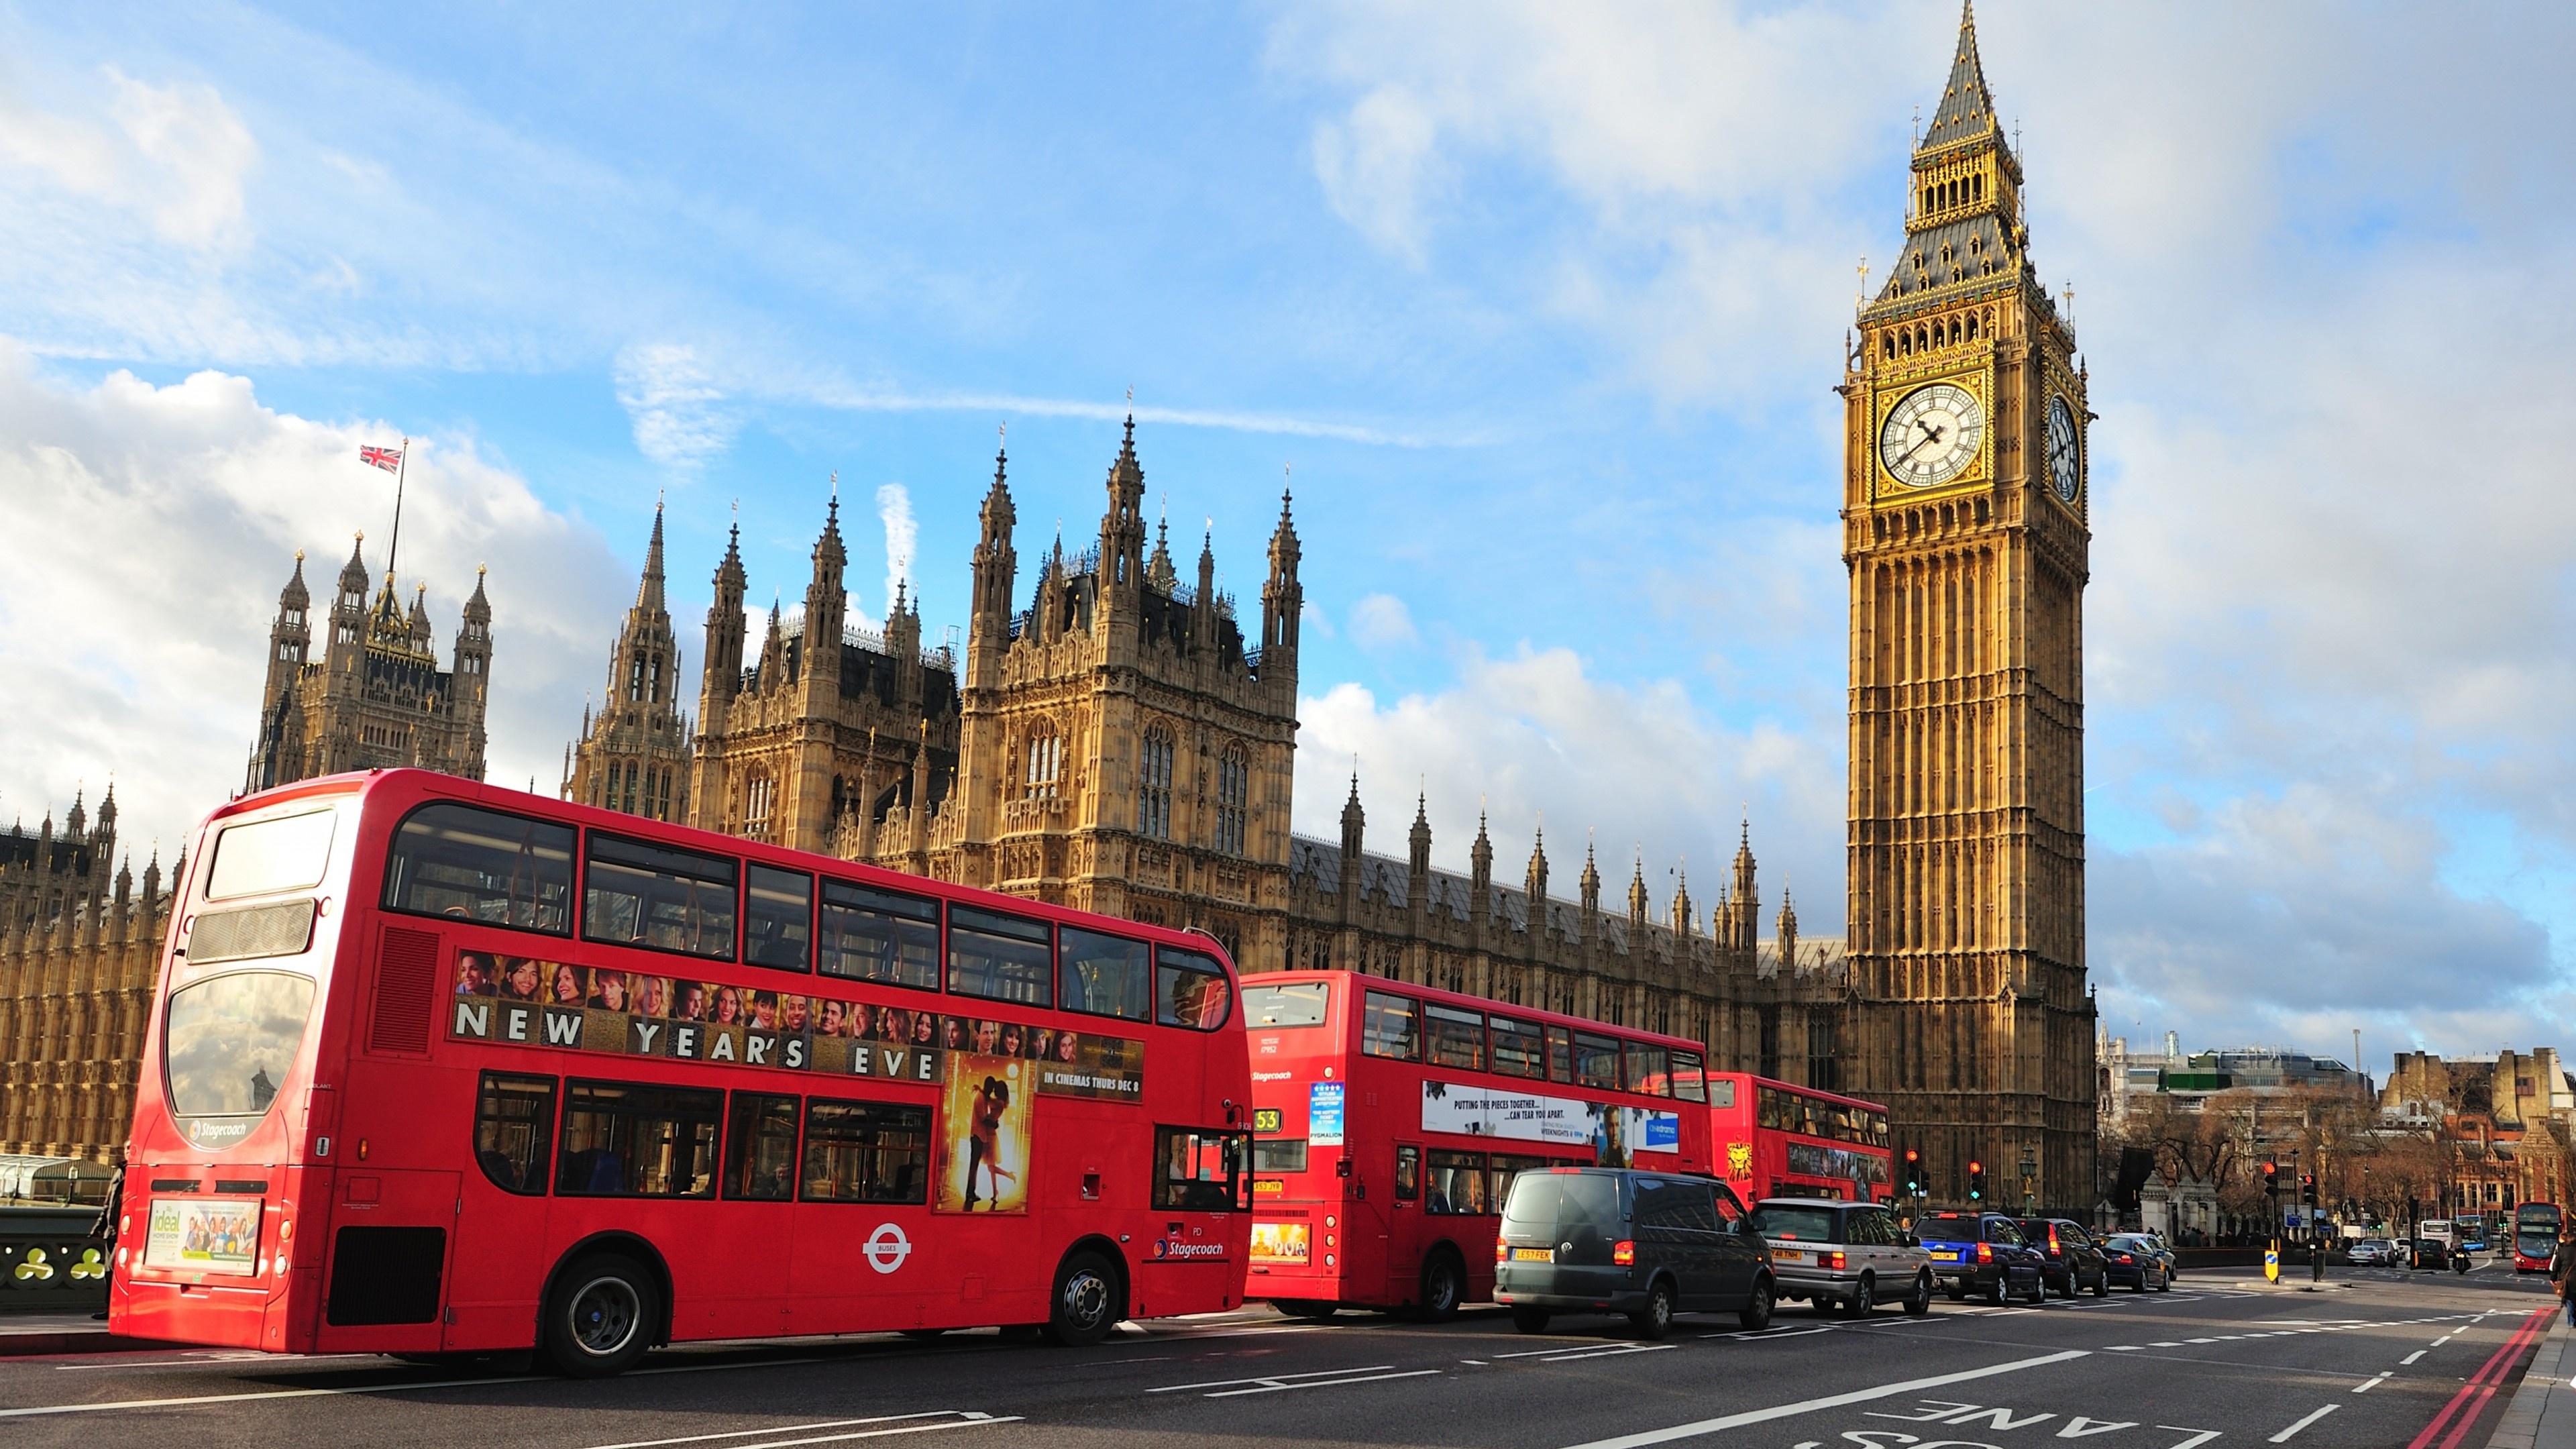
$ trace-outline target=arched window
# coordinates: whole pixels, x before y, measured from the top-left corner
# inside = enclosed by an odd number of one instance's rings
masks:
[[[1137,816],[1137,827],[1140,834],[1153,839],[1169,839],[1171,832],[1171,792],[1174,752],[1172,737],[1166,730],[1156,727],[1148,731],[1144,738],[1140,762]]]
[[[765,773],[758,773],[750,779],[747,786],[744,822],[745,833],[757,837],[765,837],[769,831],[772,811],[776,801],[776,788],[774,780]]]
[[[1024,798],[1055,798],[1060,792],[1062,765],[1062,741],[1050,726],[1043,726],[1028,739]]]
[[[1221,853],[1239,855],[1245,853],[1249,771],[1248,763],[1240,754],[1230,751],[1219,762],[1216,821],[1214,847]]]

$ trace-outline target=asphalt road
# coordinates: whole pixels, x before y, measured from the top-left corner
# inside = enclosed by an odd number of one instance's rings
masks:
[[[1490,1307],[1432,1327],[1355,1313],[1315,1326],[1252,1312],[1130,1328],[1093,1350],[1005,1344],[986,1331],[924,1343],[887,1336],[663,1351],[622,1380],[593,1383],[418,1369],[371,1357],[288,1359],[182,1351],[0,1360],[0,1442],[10,1446],[146,1444],[284,1449],[505,1443],[555,1449],[776,1449],[934,1436],[942,1449],[1067,1449],[1148,1443],[1186,1449],[1319,1444],[1635,1448],[1660,1443],[1800,1449],[2008,1449],[2076,1440],[2099,1449],[2227,1449],[2242,1446],[2480,1449],[2530,1354],[2515,1336],[2552,1306],[2544,1283],[2488,1268],[2466,1277],[2341,1269],[2323,1292],[2237,1270],[2190,1275],[2168,1295],[2114,1294],[2001,1310],[1938,1302],[1927,1320],[1886,1311],[1862,1325],[1788,1308],[1759,1336],[1738,1332],[1732,1318],[1684,1318],[1665,1342],[1641,1343],[1619,1319],[1567,1318],[1541,1337],[1520,1336]]]

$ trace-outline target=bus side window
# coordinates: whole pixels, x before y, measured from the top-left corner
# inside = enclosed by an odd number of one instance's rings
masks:
[[[1397,1200],[1413,1200],[1419,1197],[1420,1175],[1420,1150],[1416,1145],[1404,1144],[1397,1147],[1394,1174],[1394,1192]]]
[[[1020,1003],[1043,1008],[1052,1005],[1052,931],[1046,923],[957,906],[950,910],[948,988],[951,993]]]
[[[573,828],[456,804],[442,803],[420,807],[405,817],[389,848],[382,899],[385,910],[444,917],[565,935],[571,930]]]
[[[1153,1206],[1165,1210],[1225,1212],[1249,1208],[1249,1134],[1160,1127],[1157,1131],[1157,1160],[1162,1164],[1153,1187]]]
[[[634,1083],[573,1081],[567,1087],[555,1191],[565,1195],[713,1197],[718,1124],[723,1114],[722,1092]]]
[[[745,917],[745,958],[750,964],[797,972],[807,971],[813,903],[813,877],[802,873],[777,870],[751,863],[747,869],[748,896]]]
[[[939,984],[939,904],[935,901],[827,878],[822,888],[820,969],[827,974],[935,991]]]
[[[1485,1022],[1481,1013],[1434,1004],[1427,1007],[1428,1059],[1431,1064],[1468,1070],[1483,1070],[1485,1065]]]
[[[734,859],[593,833],[589,834],[583,916],[584,939],[683,953],[711,959],[732,960],[736,949],[738,862]]]
[[[1218,960],[1203,953],[1163,945],[1157,948],[1157,1022],[1210,1032],[1221,1028],[1230,1020],[1232,1004],[1228,981]]]
[[[725,1142],[724,1197],[736,1200],[787,1201],[794,1195],[799,1100],[796,1096],[733,1092]]]
[[[1408,997],[1368,990],[1364,993],[1362,1050],[1366,1055],[1403,1060],[1415,1060],[1419,1058],[1418,1003]]]
[[[803,1201],[920,1204],[928,1201],[930,1114],[928,1107],[817,1098],[808,1104],[800,1197]]]
[[[1060,932],[1059,1002],[1061,1009],[1141,1021],[1151,1018],[1154,1004],[1154,975],[1148,946],[1142,942],[1066,926]]]
[[[1548,1079],[1561,1083],[1574,1082],[1571,1038],[1569,1029],[1559,1026],[1550,1026],[1546,1029],[1548,1048]]]
[[[1672,1095],[1678,1099],[1703,1103],[1706,1099],[1706,1085],[1702,1054],[1674,1049],[1669,1054]]]
[[[517,1195],[544,1195],[554,1127],[556,1079],[487,1072],[481,1075],[475,1126],[475,1157],[486,1177],[503,1190]]]
[[[1628,1090],[1642,1094],[1664,1096],[1672,1095],[1665,1049],[1659,1046],[1631,1041],[1625,1044]]]
[[[1577,1032],[1574,1036],[1574,1081],[1581,1086],[1612,1090],[1619,1089],[1620,1045],[1617,1039]]]

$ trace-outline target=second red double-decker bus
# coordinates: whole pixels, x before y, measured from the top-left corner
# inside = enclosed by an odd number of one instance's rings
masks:
[[[1322,1316],[1341,1306],[1405,1308],[1436,1319],[1491,1293],[1500,1208],[1515,1174],[1539,1167],[1605,1163],[1705,1173],[1712,1167],[1699,1044],[1345,971],[1294,971],[1258,974],[1244,988],[1254,1104],[1255,1203],[1247,1297],[1267,1299],[1291,1315]]]
[[[981,1326],[1094,1342],[1121,1318],[1235,1307],[1248,1241],[1248,1080],[1232,968],[1209,938],[1098,917],[412,770],[313,780],[234,802],[197,834],[144,1051],[110,1313],[117,1334],[279,1351],[464,1355],[535,1349],[574,1375],[612,1374],[660,1341]]]
[[[1863,1100],[1743,1073],[1711,1073],[1707,1087],[1713,1146],[1724,1178],[1747,1203],[1763,1197],[1817,1197],[1886,1204],[1893,1201],[1894,1187],[1885,1107]]]

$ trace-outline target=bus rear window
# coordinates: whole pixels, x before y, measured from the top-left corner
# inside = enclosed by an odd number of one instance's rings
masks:
[[[1232,1002],[1229,981],[1221,964],[1212,955],[1163,945],[1157,949],[1157,1022],[1202,1031],[1214,1031],[1226,1025],[1231,1015]]]
[[[560,935],[570,934],[574,829],[463,805],[442,803],[422,807],[404,819],[389,852],[382,905],[392,911],[457,918]]]
[[[1365,1055],[1407,1060],[1417,1059],[1419,1052],[1419,1005],[1410,998],[1367,990],[1364,994],[1362,1048]]]
[[[173,992],[168,1000],[164,1044],[168,1107],[175,1118],[238,1118],[220,1129],[190,1125],[190,1134],[202,1147],[239,1139],[273,1105],[297,1054],[316,991],[310,977],[278,972],[243,972],[210,979]]]
[[[1255,1173],[1278,1174],[1304,1172],[1308,1168],[1309,1140],[1304,1138],[1291,1139],[1256,1139],[1253,1149]]]
[[[335,812],[327,809],[230,826],[219,833],[205,898],[215,900],[282,891],[309,889],[321,882],[328,863],[336,819]]]
[[[1247,986],[1243,993],[1247,1025],[1256,1028],[1299,1028],[1319,1026],[1325,1023],[1329,1005],[1329,984],[1322,982],[1300,982],[1280,985]]]
[[[1706,1080],[1702,1054],[1675,1049],[1669,1053],[1670,1063],[1671,1095],[1679,1099],[1695,1102],[1706,1101]]]

